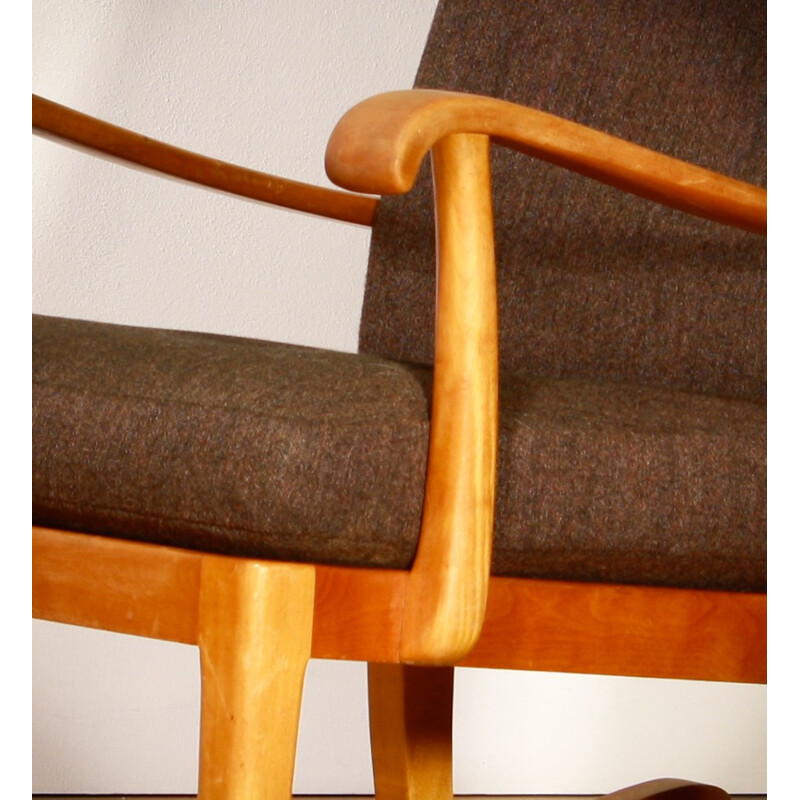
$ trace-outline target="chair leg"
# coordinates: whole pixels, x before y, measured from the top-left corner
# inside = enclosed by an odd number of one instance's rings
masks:
[[[377,800],[448,800],[453,796],[452,773],[452,715],[454,671],[452,667],[417,667],[399,664],[369,664],[369,699],[373,768]]]
[[[598,800],[730,800],[728,793],[718,787],[675,779],[658,779],[626,788],[605,796]]]
[[[207,556],[203,562],[200,593],[198,641],[201,655],[202,696],[199,795],[202,800],[278,800],[288,800],[291,795],[303,683],[311,648],[315,576],[314,567]]]

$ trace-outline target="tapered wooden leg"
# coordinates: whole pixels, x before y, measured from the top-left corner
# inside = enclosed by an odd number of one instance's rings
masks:
[[[202,680],[201,742],[199,792],[201,800],[288,800],[291,796],[297,735],[304,676],[311,649],[315,573],[312,566],[269,563],[209,556],[204,559],[201,577],[199,628]]]
[[[448,800],[453,797],[452,774],[452,715],[454,671],[452,667],[420,667],[392,664],[369,664],[369,698],[373,767],[377,800]]]
[[[658,779],[624,789],[605,796],[599,800],[730,800],[728,793],[718,787],[690,782],[676,779]]]

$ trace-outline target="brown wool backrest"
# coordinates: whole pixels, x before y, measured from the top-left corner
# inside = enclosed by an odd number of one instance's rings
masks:
[[[501,369],[529,374],[674,386],[704,393],[763,400],[766,393],[766,248],[764,239],[669,210],[496,146],[492,157],[499,292]],[[766,2],[760,0],[553,0],[442,0],[433,23],[415,85],[491,95],[550,112],[748,182],[766,187]],[[374,229],[360,335],[360,350],[403,360],[432,363],[435,265],[430,179],[427,168],[410,195],[381,200]]]

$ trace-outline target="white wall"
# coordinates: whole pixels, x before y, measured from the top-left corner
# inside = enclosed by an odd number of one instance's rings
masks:
[[[329,130],[347,107],[371,93],[410,85],[433,11],[433,0],[398,3],[394,0],[243,0],[236,2],[125,0],[33,0],[33,90],[39,94],[171,143],[245,165],[325,185],[321,159]],[[128,170],[38,138],[34,144],[34,311],[133,324],[223,332],[350,350],[355,348],[369,231],[276,210]],[[475,793],[600,792],[667,773],[720,783],[737,792],[765,791],[765,689],[756,687],[464,670],[457,678],[456,790]],[[200,676],[194,648],[36,622],[34,630],[34,792],[194,793]],[[363,665],[313,662],[307,680],[295,792],[371,792]]]

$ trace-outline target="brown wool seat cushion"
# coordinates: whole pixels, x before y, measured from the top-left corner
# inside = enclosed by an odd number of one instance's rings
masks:
[[[419,525],[419,499],[409,507],[406,499],[422,497],[428,429],[428,401],[423,385],[427,372],[379,359],[230,337],[35,317],[33,358],[34,436],[33,442],[34,522],[198,549],[269,558],[386,565],[405,564],[413,558],[414,542],[407,533]]]
[[[766,407],[758,403],[695,394],[672,389],[566,380],[507,378],[503,382],[494,571],[499,574],[704,588],[766,590]]]
[[[424,483],[430,395],[430,369],[383,359],[216,335],[146,329],[37,316],[33,325],[33,523],[216,552],[322,563],[408,568],[415,553]],[[510,376],[502,384],[498,503],[493,570],[495,574],[763,591],[766,580],[766,410],[761,403],[692,394],[672,389]]]

